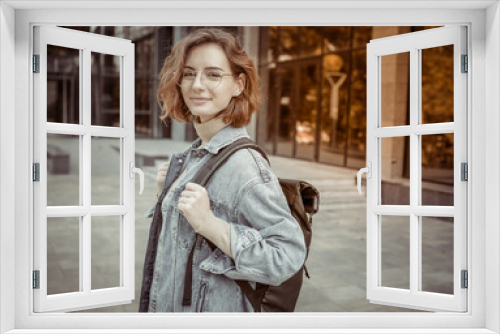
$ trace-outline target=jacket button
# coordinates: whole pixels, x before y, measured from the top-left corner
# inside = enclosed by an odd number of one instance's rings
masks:
[[[253,241],[254,239],[253,235],[249,232],[248,231],[247,236],[250,241]]]

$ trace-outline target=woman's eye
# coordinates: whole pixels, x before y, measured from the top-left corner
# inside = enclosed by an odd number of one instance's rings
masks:
[[[196,76],[195,72],[184,72],[183,75],[183,77],[189,77],[187,78],[191,77],[195,77]]]
[[[221,78],[222,76],[222,74],[217,72],[209,72],[208,74],[207,72],[207,77],[212,78]]]

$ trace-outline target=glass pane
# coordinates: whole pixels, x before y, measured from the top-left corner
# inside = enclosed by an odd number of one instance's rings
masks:
[[[347,134],[347,119],[348,95],[348,88],[349,54],[347,53],[325,55],[323,59],[323,72],[322,99],[321,131],[320,135],[321,145],[319,160],[323,162],[333,163],[339,165],[344,165],[344,155],[346,146]]]
[[[453,294],[453,286],[454,282],[453,278],[454,260],[454,221],[452,217],[421,217],[422,237],[422,282],[421,291],[449,294]]]
[[[446,122],[454,122],[454,46],[448,45],[427,49],[421,50],[422,82],[422,124]]]
[[[79,244],[80,218],[76,217],[71,217],[67,218],[47,218],[47,295],[80,291],[79,282]]]
[[[293,119],[293,108],[295,100],[294,97],[294,87],[293,83],[295,82],[294,73],[293,69],[289,68],[280,68],[278,74],[281,85],[281,95],[279,101],[279,117],[277,139],[277,154],[279,155],[292,156],[293,140],[294,129],[292,121]]]
[[[92,275],[91,282],[91,289],[100,289],[120,286],[120,247],[121,225],[120,216],[111,216],[101,217],[93,216],[91,219],[91,271]]]
[[[260,27],[260,55],[261,65],[267,65],[277,60],[278,36],[278,27],[274,26],[269,27]]]
[[[353,27],[353,48],[366,48],[366,44],[367,44],[373,39],[372,36],[372,32],[373,28],[371,27],[355,26],[357,27]]]
[[[409,70],[410,52],[381,56],[381,76],[380,80],[381,88],[381,126],[385,127],[409,125],[408,109],[409,83]]]
[[[153,69],[152,66],[154,39],[152,38],[144,38],[135,42],[135,83],[135,128],[136,136],[144,136],[148,137],[152,136],[153,129],[151,125],[152,108],[151,104],[153,96],[153,77],[151,73]]]
[[[381,226],[381,286],[388,287],[406,289],[410,289],[410,281],[409,277],[410,269],[410,245],[409,241],[410,227],[410,217],[406,216],[380,216]]]
[[[406,143],[409,141],[409,136],[397,137],[381,138],[381,205],[410,205],[410,194],[409,179],[404,177],[404,173],[405,169],[410,167],[405,165],[408,162],[404,155],[408,153],[405,149]]]
[[[92,88],[91,96],[92,116],[91,125],[120,127],[120,63],[121,57],[93,52],[91,53],[92,65]]]
[[[426,135],[421,136],[422,146],[422,178],[421,201],[422,205],[454,206],[454,134]]]
[[[342,27],[338,26],[336,27],[322,27],[324,38],[323,37],[324,43],[324,52],[326,53],[333,52],[349,48],[349,44],[351,36],[352,27]]]
[[[79,151],[80,143],[79,136],[73,135],[47,134],[47,206],[76,206],[80,205],[79,164]]]
[[[297,58],[299,54],[299,27],[295,27],[291,26],[292,27],[280,27],[280,44],[281,50],[278,59],[280,61],[284,61],[292,59]]]
[[[321,54],[321,43],[322,27],[300,27],[300,33],[299,31],[300,41],[300,48],[301,48],[300,52],[302,56],[309,55],[317,55]]]
[[[121,203],[120,190],[120,139],[110,138],[92,137],[91,144],[91,205],[118,205]]]
[[[47,45],[47,121],[59,123],[76,124],[80,124],[79,92],[80,50],[51,45]]]
[[[361,168],[366,167],[365,157],[366,145],[366,59],[366,50],[363,49],[352,53],[351,87],[350,104],[350,114],[348,136],[347,166],[357,168]]]
[[[267,104],[264,106],[267,108],[267,112],[262,112],[257,119],[258,125],[258,135],[260,144],[266,152],[272,153],[273,151],[274,134],[276,133],[276,126],[275,121],[279,103],[279,96],[276,94],[269,94],[269,92],[277,92],[278,90],[276,78],[276,69],[261,68],[261,73],[262,91],[265,96],[268,96]]]
[[[318,77],[318,64],[313,63],[300,66],[300,92],[297,100],[298,104],[297,114],[295,124],[296,158],[303,158],[312,160],[314,157],[315,137],[317,120],[319,86]]]

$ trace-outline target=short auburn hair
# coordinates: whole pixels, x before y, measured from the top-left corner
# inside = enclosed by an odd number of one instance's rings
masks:
[[[220,46],[225,53],[230,64],[232,73],[236,76],[243,73],[245,77],[245,86],[243,92],[230,100],[227,108],[219,113],[223,121],[236,127],[241,127],[250,123],[252,114],[257,111],[260,100],[260,80],[252,60],[241,46],[238,40],[234,35],[219,28],[204,28],[195,30],[184,37],[173,47],[171,53],[165,60],[159,76],[157,95],[158,104],[162,110],[160,119],[164,121],[169,117],[174,120],[182,122],[192,122],[191,114],[182,96],[181,90],[177,83],[183,71],[187,57],[193,48],[203,44],[214,43]]]

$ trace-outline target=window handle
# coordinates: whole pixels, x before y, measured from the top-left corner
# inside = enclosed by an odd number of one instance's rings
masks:
[[[368,167],[362,168],[357,172],[357,188],[359,193],[362,194],[361,185],[361,177],[363,173],[367,173],[367,178],[370,179],[371,177],[371,162],[367,162]]]
[[[134,173],[135,173],[139,174],[140,180],[140,189],[139,194],[142,195],[144,187],[144,174],[142,170],[140,168],[134,167],[134,162],[132,161],[130,162],[129,163],[129,177],[132,179],[134,179]]]

